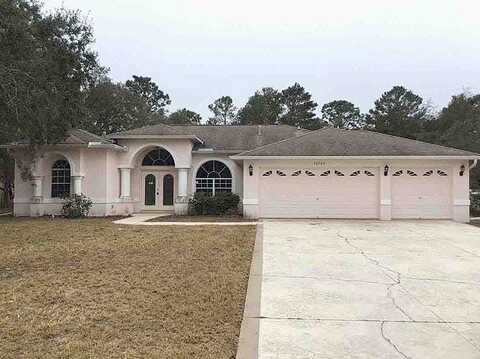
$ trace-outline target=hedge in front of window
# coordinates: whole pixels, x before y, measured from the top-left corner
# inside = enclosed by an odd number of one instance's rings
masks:
[[[189,215],[221,215],[238,214],[238,207],[240,199],[237,194],[229,193],[218,193],[214,196],[208,195],[210,194],[200,192],[196,192],[193,198],[189,200]]]

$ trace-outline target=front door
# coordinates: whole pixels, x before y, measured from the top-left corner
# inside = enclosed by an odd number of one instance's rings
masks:
[[[174,176],[172,173],[157,171],[159,172],[145,172],[143,175],[143,207],[146,209],[156,209],[163,210],[172,209],[174,204]]]
[[[144,184],[145,182],[144,188],[145,196],[144,205],[147,207],[156,207],[157,203],[157,180],[155,175],[153,174],[147,174],[144,179]]]

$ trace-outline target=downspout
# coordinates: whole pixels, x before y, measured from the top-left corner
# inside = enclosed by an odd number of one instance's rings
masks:
[[[478,160],[479,159],[474,159],[472,164],[469,166],[469,170],[474,169],[472,168],[476,167]]]

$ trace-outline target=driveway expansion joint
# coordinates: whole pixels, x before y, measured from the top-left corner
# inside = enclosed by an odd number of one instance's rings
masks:
[[[364,280],[356,279],[348,279],[338,278],[331,276],[327,276],[323,278],[314,276],[287,275],[279,274],[264,274],[263,277],[266,278],[278,278],[301,279],[310,279],[320,281],[330,280],[330,281],[353,282],[359,283],[374,284],[389,286],[397,282],[381,282]]]
[[[432,320],[395,320],[373,319],[353,319],[331,318],[314,318],[292,317],[281,317],[259,316],[249,316],[248,318],[252,319],[267,320],[283,320],[300,321],[327,322],[349,322],[356,323],[354,322],[388,323],[401,323],[424,324],[480,324],[480,321],[446,321],[442,320],[438,321]]]

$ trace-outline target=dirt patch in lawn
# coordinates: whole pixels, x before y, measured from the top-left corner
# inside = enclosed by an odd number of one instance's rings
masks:
[[[0,357],[11,358],[204,358],[234,358],[242,316],[255,233],[254,226],[230,227],[140,227],[114,225],[106,219],[73,220],[56,219],[20,220],[0,217]]]
[[[241,216],[182,216],[170,215],[168,216],[164,216],[155,218],[147,221],[150,222],[214,222],[254,222],[257,220],[247,219]]]

